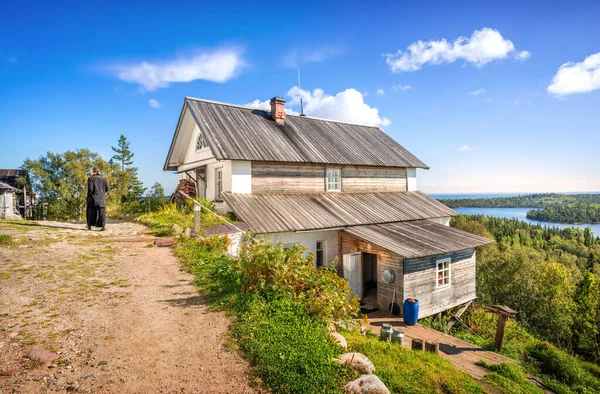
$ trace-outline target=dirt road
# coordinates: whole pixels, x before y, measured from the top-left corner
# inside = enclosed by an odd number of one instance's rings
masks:
[[[9,234],[14,241],[12,245],[0,245],[0,393],[88,392],[99,393],[252,393],[247,376],[248,364],[238,356],[224,347],[229,320],[223,314],[209,311],[190,283],[191,276],[179,270],[179,264],[170,248],[156,248],[149,239],[143,239],[144,227],[129,223],[109,224],[103,233],[86,231],[83,224],[70,224],[42,222],[35,226],[30,223],[0,222],[0,234]],[[31,349],[46,349],[56,354],[58,358],[49,362],[33,362],[23,357]]]

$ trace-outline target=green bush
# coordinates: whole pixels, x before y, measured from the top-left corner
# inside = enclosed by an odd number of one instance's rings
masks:
[[[558,393],[593,393],[600,392],[600,380],[581,367],[577,359],[547,343],[541,342],[526,349],[526,355],[529,359],[528,361],[536,367],[546,384]]]
[[[267,305],[256,300],[248,312],[242,315],[232,326],[233,334],[238,338],[241,350],[250,361],[256,365],[253,372],[272,392],[283,393],[331,393],[342,392],[341,388],[346,381],[353,377],[353,373],[333,361],[338,350],[329,337],[325,326],[322,322],[307,315],[302,304],[283,299],[274,300]]]
[[[359,305],[357,297],[349,301],[351,290],[346,281],[338,276],[334,269],[314,268],[314,255],[310,254],[304,258],[305,249],[303,246],[296,245],[286,249],[281,244],[275,245],[265,241],[258,240],[241,248],[239,261],[242,286],[242,291],[249,293],[255,293],[267,300],[283,297],[303,305],[307,314],[327,321],[346,319],[358,313]]]

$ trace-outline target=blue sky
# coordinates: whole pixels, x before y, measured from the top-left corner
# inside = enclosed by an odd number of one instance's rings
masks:
[[[325,2],[205,2],[180,2],[168,8],[164,2],[107,2],[82,5],[76,2],[52,5],[16,2],[4,5],[0,21],[0,136],[3,146],[0,167],[19,167],[26,157],[37,158],[47,151],[57,152],[86,147],[109,159],[120,133],[130,139],[135,161],[146,187],[159,180],[170,193],[176,184],[176,175],[161,171],[185,95],[259,107],[274,95],[285,96],[291,109],[299,112],[298,98],[305,98],[307,114],[378,125],[432,168],[419,171],[419,187],[428,193],[560,191],[600,191],[600,54],[599,2],[455,2],[345,2],[343,7]],[[301,68],[303,92],[297,89],[297,66]]]

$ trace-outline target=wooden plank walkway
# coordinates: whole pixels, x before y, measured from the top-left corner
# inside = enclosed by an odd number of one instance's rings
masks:
[[[440,355],[450,361],[455,367],[468,373],[476,379],[481,380],[487,375],[487,370],[475,364],[478,361],[482,360],[490,364],[497,364],[509,362],[516,363],[517,361],[494,352],[485,350],[477,346],[454,337],[421,325],[411,326],[405,325],[402,318],[390,316],[388,312],[382,310],[367,315],[370,323],[370,327],[374,334],[379,335],[382,324],[386,323],[390,324],[395,328],[401,328],[404,333],[404,348],[411,348],[412,338],[418,338],[427,341],[435,341],[439,343]]]

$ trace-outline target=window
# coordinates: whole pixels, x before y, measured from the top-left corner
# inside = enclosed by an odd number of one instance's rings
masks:
[[[439,260],[436,263],[436,289],[444,288],[450,286],[451,261],[449,257],[445,259]]]
[[[223,187],[223,179],[222,170],[223,169],[219,168],[215,170],[215,200],[220,201],[222,200],[221,193],[222,195]]]
[[[315,259],[316,267],[323,267],[324,265],[324,249],[325,241],[317,241],[316,244],[316,250]]]
[[[341,191],[341,168],[326,168],[326,191]]]
[[[209,147],[208,141],[206,139],[203,133],[200,133],[198,136],[196,147],[196,151]]]

